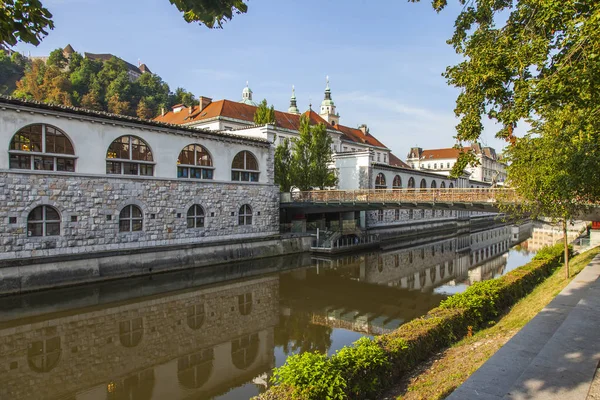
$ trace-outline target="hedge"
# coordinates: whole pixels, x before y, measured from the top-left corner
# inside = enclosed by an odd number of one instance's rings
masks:
[[[374,398],[389,386],[391,382],[434,354],[466,336],[469,330],[475,331],[486,326],[531,291],[562,263],[563,249],[561,243],[539,251],[531,262],[496,279],[475,283],[462,293],[451,296],[424,316],[406,323],[393,332],[372,339],[362,338],[349,347],[345,347],[330,357],[314,351],[290,356],[282,367],[275,369],[272,381],[277,384],[254,400],[325,399],[361,399]]]

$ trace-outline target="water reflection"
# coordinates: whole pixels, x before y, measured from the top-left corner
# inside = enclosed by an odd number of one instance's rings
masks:
[[[6,298],[0,304],[0,399],[172,399],[247,398],[267,389],[272,368],[283,363],[286,355],[306,351],[331,352],[362,335],[375,335],[387,332],[435,307],[450,292],[476,281],[496,276],[513,267],[507,254],[516,231],[510,225],[498,227],[404,248],[388,242],[386,250],[332,258],[303,256],[286,257],[102,284]],[[518,239],[525,235],[520,229],[516,232]]]

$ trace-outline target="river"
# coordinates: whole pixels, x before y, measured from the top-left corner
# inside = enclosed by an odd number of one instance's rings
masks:
[[[246,262],[1,298],[0,303],[0,399],[106,399],[110,400],[181,399],[246,399],[267,389],[272,367],[281,366],[291,353],[316,350],[330,354],[361,337],[385,333],[416,317],[423,315],[450,294],[462,291],[474,282],[499,276],[529,261],[535,253],[523,242],[531,233],[531,226],[520,229],[506,225],[431,242],[424,239],[404,248],[401,243],[386,242],[383,250],[334,257],[290,256]]]

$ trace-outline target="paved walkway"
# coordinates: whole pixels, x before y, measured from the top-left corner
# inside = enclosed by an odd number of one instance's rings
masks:
[[[512,399],[585,400],[600,360],[600,278],[600,254],[574,278],[562,292],[481,367],[461,386],[454,391],[447,399],[454,400],[482,399],[487,400]]]

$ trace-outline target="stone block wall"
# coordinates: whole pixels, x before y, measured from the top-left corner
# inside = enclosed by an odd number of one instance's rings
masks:
[[[131,178],[24,172],[0,172],[0,260],[45,256],[88,253],[169,245],[190,244],[265,236],[279,233],[279,192],[277,187],[267,184],[212,182],[200,182],[139,177]],[[30,212],[39,205],[49,205],[58,210],[61,218],[60,236],[28,237],[27,219]],[[138,206],[144,214],[143,231],[119,233],[119,212],[129,203]],[[203,228],[187,229],[187,212],[193,204],[200,204],[204,210],[205,220]],[[252,207],[252,225],[238,225],[238,212],[245,203]]]

